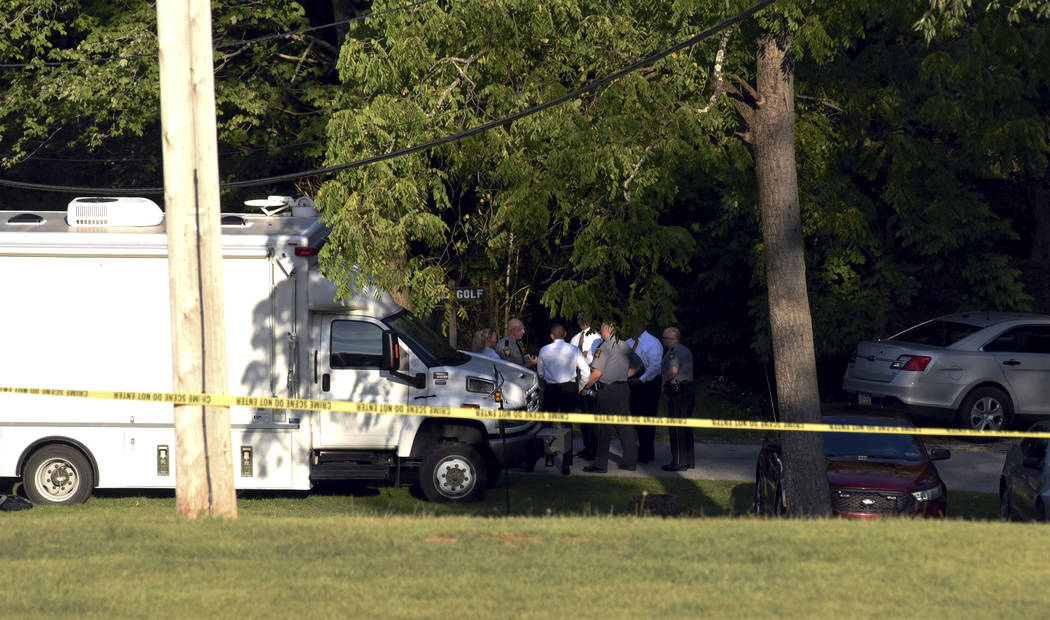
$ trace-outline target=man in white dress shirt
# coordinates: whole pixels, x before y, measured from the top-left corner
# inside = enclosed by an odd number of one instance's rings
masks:
[[[541,348],[537,357],[536,370],[544,384],[544,409],[548,411],[563,412],[578,412],[578,399],[583,386],[589,378],[591,370],[580,350],[565,341],[566,330],[560,323],[554,323],[551,330],[551,343]],[[568,422],[569,436],[569,451],[564,456],[563,466],[566,474],[572,466],[573,456],[572,424]]]
[[[544,409],[549,411],[572,412],[577,410],[577,397],[582,386],[590,374],[590,368],[580,350],[565,341],[566,330],[560,323],[554,323],[551,330],[551,343],[541,348],[538,355],[537,372],[544,383]]]
[[[572,337],[571,344],[577,347],[583,354],[586,363],[590,364],[593,359],[593,352],[597,347],[596,342],[601,340],[601,335],[599,330],[592,328],[590,319],[585,313],[581,312],[575,317],[580,331]]]
[[[641,359],[645,368],[643,373],[630,383],[630,411],[633,416],[645,416],[656,417],[661,391],[661,365],[663,354],[663,347],[660,340],[648,332],[642,324],[638,324],[636,338],[628,339],[627,343]],[[637,425],[636,430],[638,437],[638,462],[643,463],[652,461],[655,457],[655,426],[647,425]]]

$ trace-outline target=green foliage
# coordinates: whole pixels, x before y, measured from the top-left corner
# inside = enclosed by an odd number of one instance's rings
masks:
[[[834,139],[820,141],[835,152],[819,180],[835,180],[842,211],[853,224],[845,228],[825,229],[819,252],[828,252],[824,281],[858,282],[859,288],[827,289],[832,296],[855,295],[852,305],[870,318],[868,338],[933,313],[966,309],[1027,309],[1031,299],[1022,286],[1020,265],[1013,257],[1020,242],[1019,206],[1003,205],[987,183],[1024,184],[1045,176],[1048,145],[1042,96],[1047,84],[1040,68],[1048,62],[1046,29],[1033,22],[1010,25],[1001,14],[987,14],[957,39],[928,47],[918,35],[908,35],[905,26],[917,18],[917,9],[903,5],[868,25],[866,39],[858,42],[856,50],[829,69],[804,70],[805,89],[837,102],[844,112],[836,118]],[[852,346],[847,340],[828,347],[832,350]]]
[[[679,184],[668,169],[686,152],[725,149],[698,126],[696,110],[709,95],[709,62],[716,40],[673,56],[578,99],[475,137],[363,169],[347,170],[321,192],[319,203],[339,249],[324,257],[331,273],[353,274],[333,262],[362,266],[389,289],[410,289],[417,308],[425,313],[442,299],[443,288],[418,289],[415,271],[441,270],[454,280],[493,283],[501,307],[514,312],[536,298],[554,316],[571,316],[579,309],[620,321],[672,319],[674,294],[666,274],[688,269],[694,240],[670,208]],[[447,136],[551,99],[689,36],[696,21],[712,22],[702,3],[680,2],[664,6],[644,2],[608,3],[585,0],[547,3],[529,0],[507,4],[477,0],[395,13],[360,27],[342,49],[338,66],[344,85],[328,128],[330,164],[338,164]],[[725,128],[721,108],[701,120]],[[371,239],[379,229],[396,238]],[[344,292],[354,284],[340,279]]]
[[[929,7],[915,24],[914,28],[922,34],[927,42],[939,36],[954,36],[961,30],[975,12],[972,0],[929,0]],[[1046,0],[990,0],[985,6],[986,11],[1004,11],[1008,22],[1013,24],[1020,23],[1030,16],[1034,16],[1038,19],[1050,18],[1050,3]]]
[[[161,150],[159,82],[155,10],[150,3],[119,3],[84,0],[57,3],[51,0],[11,0],[0,25],[0,59],[7,63],[28,63],[33,66],[0,69],[0,166],[23,180],[99,186],[159,186]],[[320,33],[239,45],[245,39],[301,28],[308,24],[301,4],[284,0],[256,0],[246,3],[216,3],[212,13],[215,67],[215,89],[220,152],[240,154],[235,157],[224,156],[220,164],[224,180],[247,175],[263,176],[270,171],[286,172],[285,163],[294,160],[296,169],[322,153],[319,143],[289,150],[291,143],[317,141],[324,129],[323,111],[328,101],[326,76],[331,76],[335,50]]]
[[[386,288],[409,294],[423,313],[444,301],[447,282],[489,288],[488,306],[460,308],[461,329],[500,325],[507,314],[570,318],[577,310],[622,321],[680,322],[696,355],[723,368],[768,358],[763,256],[752,158],[744,123],[715,88],[716,37],[567,103],[470,138],[406,157],[342,172],[319,188],[304,180],[297,190],[314,195],[334,233],[321,258],[345,295],[365,272]],[[1013,0],[972,7],[968,0],[888,0],[880,3],[780,0],[757,17],[728,31],[722,77],[728,85],[754,79],[755,33],[763,27],[791,35],[796,84],[796,147],[811,304],[819,357],[834,360],[863,338],[876,336],[937,313],[972,308],[1046,309],[1050,296],[1032,284],[1048,267],[1030,258],[1042,238],[1036,224],[1050,156],[1047,101],[1050,44],[1045,1]],[[223,180],[239,180],[359,159],[442,138],[553,98],[665,48],[751,4],[743,0],[653,2],[588,0],[432,3],[355,23],[341,49],[332,30],[232,47],[238,41],[316,24],[316,6],[278,0],[215,5],[213,14],[220,151]],[[11,179],[105,186],[160,185],[160,147],[154,12],[149,4],[9,0],[0,27],[0,60],[37,64],[29,68],[0,68],[0,164]],[[44,66],[42,62],[117,57],[120,61]],[[252,195],[295,192],[285,186],[249,190]],[[374,12],[404,4],[385,0],[368,7]],[[81,164],[51,158],[115,159]],[[6,192],[8,207],[24,195]]]
[[[1045,208],[1025,192],[1046,177],[1048,141],[1046,111],[1048,31],[1043,23],[1026,16],[1012,25],[1002,12],[984,15],[954,39],[927,44],[912,28],[923,8],[905,1],[848,6],[817,5],[795,32],[796,152],[807,259],[807,273],[818,358],[825,361],[825,392],[838,388],[842,367],[835,365],[859,340],[879,336],[939,313],[978,308],[1023,310],[1037,304],[1024,258],[1039,236],[1029,229],[1034,209]],[[770,358],[763,259],[749,155],[737,146],[724,162],[699,154],[682,165],[679,200],[696,239],[695,277],[676,280],[688,302],[678,311],[689,330],[686,337],[713,367],[727,370]],[[746,67],[749,42],[742,35],[730,49],[731,71]]]

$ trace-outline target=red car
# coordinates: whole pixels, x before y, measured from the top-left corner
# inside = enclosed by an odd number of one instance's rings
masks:
[[[950,452],[945,449],[927,450],[919,436],[907,434],[850,433],[828,432],[823,434],[833,515],[851,518],[875,518],[898,515],[932,517],[945,516],[947,507],[946,488],[933,462],[950,458]],[[779,432],[773,432],[766,437],[757,460],[754,510],[756,515],[785,516],[791,513],[791,502],[785,491]],[[861,415],[837,415],[823,417],[823,423],[871,426],[892,426],[915,428],[908,419]]]

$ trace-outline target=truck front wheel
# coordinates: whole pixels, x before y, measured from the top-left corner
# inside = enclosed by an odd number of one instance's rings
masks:
[[[436,502],[466,502],[479,498],[485,489],[486,467],[483,459],[476,449],[465,443],[456,442],[439,445],[424,458],[420,474],[420,484],[423,493],[428,500]]]
[[[32,454],[26,463],[23,473],[23,481],[26,495],[33,504],[76,504],[84,502],[91,493],[93,486],[93,472],[85,456],[79,451],[67,445],[55,444],[42,447]]]

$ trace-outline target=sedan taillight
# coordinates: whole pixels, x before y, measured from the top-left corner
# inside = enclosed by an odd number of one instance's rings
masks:
[[[916,371],[920,372],[925,370],[932,358],[927,356],[904,355],[900,355],[895,361],[891,363],[890,367],[897,370]]]

